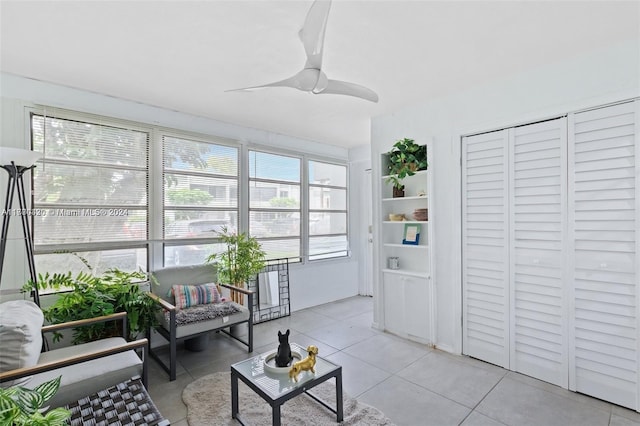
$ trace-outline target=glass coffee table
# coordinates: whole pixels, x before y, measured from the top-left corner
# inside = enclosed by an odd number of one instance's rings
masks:
[[[287,401],[301,394],[305,393],[335,414],[339,423],[343,421],[342,368],[341,366],[332,363],[316,355],[315,374],[305,370],[299,374],[297,383],[289,377],[288,372],[279,373],[264,370],[264,360],[270,352],[231,365],[232,417],[244,425],[239,415],[238,378],[272,406],[272,425],[281,426],[281,406]],[[307,391],[335,376],[336,398],[336,410]],[[306,348],[291,342],[291,350],[300,353],[304,359],[307,354]]]

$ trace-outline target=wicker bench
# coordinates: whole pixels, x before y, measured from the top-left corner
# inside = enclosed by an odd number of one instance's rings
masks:
[[[171,423],[163,417],[151,399],[144,386],[140,377],[136,377],[69,404],[64,407],[72,412],[68,423],[72,426],[83,426],[87,425],[104,426],[111,425],[134,426],[140,425],[161,426],[169,425]]]

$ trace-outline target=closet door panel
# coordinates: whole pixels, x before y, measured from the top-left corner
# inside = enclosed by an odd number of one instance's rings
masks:
[[[463,225],[463,353],[503,367],[509,367],[508,316],[509,309],[508,288],[508,224],[507,191],[508,161],[507,140],[507,130],[463,138],[462,145]]]
[[[548,121],[514,128],[510,130],[510,143],[512,147],[510,179],[510,202],[512,213],[510,218],[511,272],[511,369],[567,388],[567,291],[564,284],[564,267],[566,215],[566,118]]]
[[[569,234],[572,256],[572,273],[574,309],[572,318],[574,333],[571,340],[570,388],[637,410],[638,406],[638,311],[638,190],[639,174],[638,141],[638,101],[570,115],[569,128]]]

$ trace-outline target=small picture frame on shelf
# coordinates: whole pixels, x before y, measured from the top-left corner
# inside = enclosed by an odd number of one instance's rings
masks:
[[[404,231],[404,237],[401,244],[414,245],[418,245],[420,236],[421,224],[405,224]]]

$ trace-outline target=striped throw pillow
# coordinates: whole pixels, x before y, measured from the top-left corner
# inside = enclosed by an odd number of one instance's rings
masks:
[[[221,303],[220,295],[215,284],[204,284],[202,285],[173,285],[171,291],[174,298],[174,304],[178,310],[192,306],[213,303]]]

